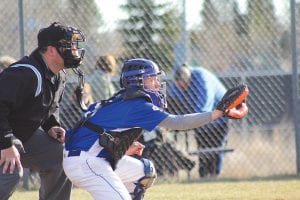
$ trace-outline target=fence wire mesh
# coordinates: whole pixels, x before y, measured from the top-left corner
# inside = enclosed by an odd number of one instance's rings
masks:
[[[250,94],[248,99],[249,115],[243,120],[229,120],[228,127],[227,144],[222,146],[220,128],[205,126],[202,130],[176,131],[156,130],[150,133],[145,131],[143,138],[150,150],[145,150],[145,156],[153,160],[158,170],[158,174],[166,178],[197,179],[204,177],[215,177],[218,163],[216,155],[221,152],[225,152],[223,167],[219,177],[232,177],[243,178],[255,176],[270,176],[296,173],[296,160],[295,131],[293,121],[292,73],[290,7],[289,1],[271,0],[249,0],[245,1],[231,0],[222,1],[214,0],[205,0],[197,2],[190,0],[173,1],[161,0],[128,0],[121,1],[83,0],[79,1],[71,0],[33,1],[35,0],[18,1],[2,0],[0,5],[2,28],[0,32],[1,49],[0,55],[9,55],[19,59],[22,55],[22,44],[24,40],[24,53],[29,54],[37,45],[36,36],[40,28],[46,27],[52,22],[57,21],[77,27],[85,33],[87,39],[86,46],[86,56],[81,67],[86,76],[86,80],[92,88],[95,101],[106,98],[100,95],[106,86],[90,79],[97,72],[96,61],[100,55],[112,54],[116,59],[118,68],[112,80],[117,90],[119,86],[118,78],[122,61],[129,58],[143,57],[155,60],[166,73],[168,86],[174,84],[174,68],[184,63],[197,67],[204,67],[218,76],[227,89],[240,81],[249,84]],[[80,111],[74,100],[73,90],[77,85],[77,77],[70,71],[64,99],[62,103],[61,118],[63,127],[69,128],[80,118]],[[185,95],[185,100],[179,103],[169,98],[169,113],[183,113],[194,112],[188,108],[198,103],[193,101],[197,98],[192,95]],[[299,27],[299,14],[300,4],[296,3],[296,26]],[[24,38],[20,29],[23,20]]]

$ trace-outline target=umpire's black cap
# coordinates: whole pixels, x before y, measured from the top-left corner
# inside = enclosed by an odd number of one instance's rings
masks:
[[[68,27],[63,25],[62,24],[58,22],[54,22],[48,27],[40,29],[40,30],[37,36],[38,40],[38,48],[46,47],[50,45],[56,46],[60,40],[65,39],[67,39]]]

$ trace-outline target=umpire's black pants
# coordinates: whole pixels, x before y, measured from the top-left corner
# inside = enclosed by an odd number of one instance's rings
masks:
[[[24,144],[25,153],[20,153],[21,157],[21,162],[24,168],[28,168],[39,173],[40,177],[41,183],[39,191],[39,200],[66,200],[70,199],[70,196],[72,184],[67,178],[64,172],[62,167],[63,149],[63,145],[54,139],[53,139],[46,133],[39,128],[30,139]],[[9,174],[9,172],[5,174],[2,173],[3,165],[0,168],[0,200],[7,200],[12,194],[16,188],[21,177],[18,172],[17,166],[13,174]]]

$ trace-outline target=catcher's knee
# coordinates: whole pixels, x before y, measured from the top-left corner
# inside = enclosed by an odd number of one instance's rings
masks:
[[[139,179],[135,184],[136,186],[132,194],[131,193],[132,199],[133,200],[142,200],[145,192],[149,187],[151,187],[156,179],[157,176],[156,171],[154,165],[150,160],[143,158],[140,160],[143,162],[144,166],[144,170],[145,176]]]

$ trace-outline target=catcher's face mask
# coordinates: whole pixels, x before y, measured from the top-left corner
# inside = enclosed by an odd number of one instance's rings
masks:
[[[143,77],[143,88],[150,96],[152,100],[152,103],[157,106],[165,109],[167,108],[166,93],[166,82],[162,81],[161,82],[162,76],[165,76],[165,73],[161,71],[160,72],[158,75],[146,76]]]

